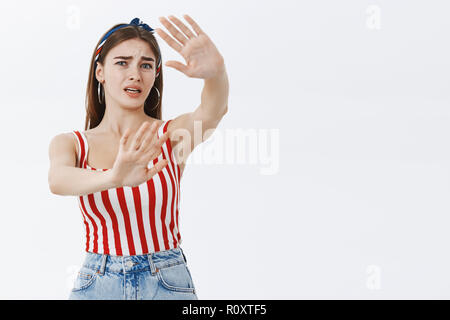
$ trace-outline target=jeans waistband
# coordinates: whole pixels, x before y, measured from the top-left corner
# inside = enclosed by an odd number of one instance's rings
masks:
[[[152,274],[156,273],[158,269],[182,263],[186,263],[187,261],[183,251],[180,246],[167,250],[142,255],[122,256],[117,256],[105,254],[99,254],[90,252],[86,252],[85,259],[82,266],[94,270],[100,274],[104,274],[105,272],[118,273],[125,273],[138,272],[150,270]]]

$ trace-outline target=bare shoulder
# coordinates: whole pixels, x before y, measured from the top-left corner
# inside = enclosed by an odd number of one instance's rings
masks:
[[[190,151],[187,149],[187,153],[191,152],[196,146],[204,141],[214,133],[223,116],[211,117],[204,115],[201,109],[197,108],[194,112],[183,113],[171,120],[168,126],[169,136],[172,141],[174,141],[173,144],[178,144],[181,136],[181,140],[187,139],[186,145],[190,145]],[[194,131],[198,131],[201,135],[201,139],[194,139]]]
[[[74,134],[70,132],[63,132],[65,133],[60,133],[53,137],[50,142],[50,146],[59,147],[64,146],[65,148],[73,146],[73,149],[76,150],[76,138]]]
[[[189,122],[191,115],[190,113],[186,113],[166,121],[169,121],[167,128],[167,130],[171,144],[172,148],[176,148],[181,141],[180,136],[182,137],[186,135],[186,131],[187,129],[190,133],[189,128]]]
[[[178,134],[178,135],[182,134],[181,131],[186,131],[193,132],[194,122],[194,115],[191,111],[187,113],[181,114],[177,116],[172,119],[170,119],[167,130],[169,131],[170,135],[171,138]]]
[[[189,129],[192,124],[193,120],[193,114],[191,113],[184,113],[172,119],[170,119],[167,130],[171,132],[175,132],[176,130],[183,129]]]
[[[55,164],[65,164],[76,165],[77,153],[77,149],[75,137],[73,133],[66,133],[68,132],[58,134],[51,139],[49,146],[49,157],[52,165]]]

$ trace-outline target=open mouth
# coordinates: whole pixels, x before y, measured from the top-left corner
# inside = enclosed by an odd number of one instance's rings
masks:
[[[127,88],[125,88],[124,91],[132,93],[141,93],[141,90],[137,89]]]
[[[132,98],[136,98],[140,97],[141,92],[142,91],[138,89],[126,88],[124,90],[128,97]]]

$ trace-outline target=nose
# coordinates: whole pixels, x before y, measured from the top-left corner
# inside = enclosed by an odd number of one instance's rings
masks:
[[[128,76],[129,80],[133,80],[140,81],[141,79],[140,73],[139,70],[139,66],[133,66],[129,68],[129,72]]]

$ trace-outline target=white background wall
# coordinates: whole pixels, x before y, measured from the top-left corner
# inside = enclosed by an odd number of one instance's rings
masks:
[[[1,59],[0,87],[2,99],[0,130],[2,145],[1,168],[0,299],[67,299],[76,272],[84,258],[84,228],[76,197],[65,197],[51,194],[47,182],[49,141],[58,133],[84,129],[84,103],[90,56],[101,35],[114,24],[138,17],[151,26],[164,28],[157,18],[172,14],[182,19],[184,13],[191,15],[212,39],[225,58],[230,82],[229,111],[213,136],[193,153],[190,159],[203,156],[208,148],[239,154],[245,163],[189,163],[186,168],[181,183],[180,230],[187,259],[200,299],[343,299],[450,298],[449,210],[450,172],[449,126],[450,78],[450,4],[446,0],[414,1],[405,0],[235,1],[22,1],[3,2],[0,13]],[[203,80],[189,78],[174,69],[163,67],[165,72],[164,121],[191,111],[199,104]],[[231,141],[232,150],[221,147],[220,139],[226,132],[255,135],[244,147],[249,150],[267,142],[270,153],[268,159],[255,152],[255,163]],[[184,59],[158,37],[164,61],[175,59],[184,63]],[[262,174],[263,168],[271,168],[272,174]],[[274,140],[264,140],[268,131]]]

